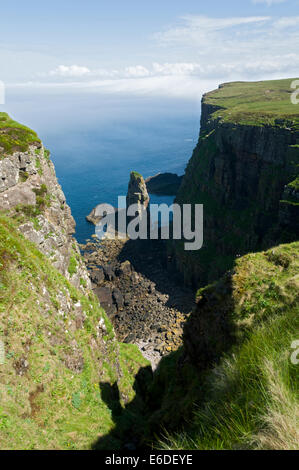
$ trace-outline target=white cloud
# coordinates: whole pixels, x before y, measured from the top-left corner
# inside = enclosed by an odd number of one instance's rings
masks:
[[[21,89],[41,89],[64,93],[77,91],[89,93],[110,94],[126,94],[157,96],[164,96],[188,99],[199,100],[202,94],[218,86],[219,82],[218,78],[213,80],[209,79],[198,80],[198,77],[188,76],[164,75],[166,76],[152,76],[140,78],[127,78],[100,80],[77,81],[65,82],[44,82],[44,81],[13,84],[9,87]]]
[[[153,66],[153,73],[155,74],[166,75],[191,75],[201,70],[201,68],[200,64],[196,63],[165,63],[161,64],[156,62],[154,62],[152,68]]]
[[[271,5],[276,4],[284,3],[288,0],[252,0],[252,3],[257,4],[265,3],[266,4],[269,6],[273,6]]]
[[[145,67],[141,65],[136,65],[138,66],[134,66],[126,67],[124,74],[127,77],[145,77],[150,75],[150,74],[149,70]]]
[[[181,74],[182,69],[192,75],[196,74],[202,77],[224,77],[228,80],[240,80],[271,78],[271,74],[279,73],[290,76],[298,74],[299,64],[299,33],[296,27],[299,23],[299,17],[283,17],[279,19],[264,17],[209,18],[204,16],[187,16],[180,19],[180,24],[154,36],[161,48],[167,48],[168,53],[179,54],[185,57],[196,57],[198,60],[177,64],[164,64],[162,68],[156,67],[160,73],[167,71]]]
[[[169,76],[173,75],[178,76],[193,76],[206,79],[220,77],[224,79],[237,77],[237,79],[246,77],[250,79],[253,75],[279,73],[283,73],[287,70],[297,73],[299,66],[299,54],[292,53],[284,55],[277,55],[265,58],[252,57],[250,61],[230,61],[222,62],[198,63],[154,63],[153,68],[152,75],[162,75]]]
[[[281,78],[286,78],[298,75],[299,63],[299,54],[292,53],[285,55],[278,55],[272,56],[267,59],[257,57],[256,55],[246,62],[232,61],[200,62],[164,63],[154,62],[151,67],[134,66],[112,71],[102,69],[95,71],[91,70],[89,75],[85,77],[77,77],[77,80],[61,80],[20,83],[13,85],[18,87],[50,89],[63,92],[75,91],[108,94],[124,94],[166,96],[188,99],[199,99],[203,93],[217,87],[220,83],[233,80]]]
[[[50,74],[51,76],[70,77],[80,77],[88,75],[90,71],[87,67],[75,65],[67,66],[63,65],[59,65],[56,69],[51,71]]]
[[[182,17],[182,21],[183,20],[192,27],[197,28],[202,28],[206,30],[219,30],[242,25],[246,24],[257,23],[266,21],[270,19],[270,17],[266,16],[239,17],[217,18],[200,15],[187,15]]]
[[[283,17],[278,20],[274,22],[274,27],[283,28],[295,27],[299,25],[299,16],[295,16],[293,17]]]
[[[221,34],[224,30],[228,30],[248,25],[261,24],[270,20],[270,17],[261,16],[257,17],[243,17],[221,18],[213,18],[204,16],[188,15],[181,18],[182,25],[175,27],[173,27],[163,32],[156,33],[154,37],[159,43],[166,45],[177,43],[183,44],[184,42],[194,46],[201,46],[214,39],[216,34]]]
[[[145,67],[141,65],[129,66],[121,70],[113,69],[96,69],[92,70],[86,66],[70,65],[72,66],[59,65],[58,67],[51,71],[47,74],[39,74],[42,76],[48,76],[55,78],[59,77],[74,78],[96,77],[107,78],[113,78],[128,77],[126,78],[145,77],[150,75],[149,70]]]
[[[153,63],[133,64],[119,68],[93,68],[88,65],[52,66],[52,71],[38,75],[40,82],[27,82],[27,86],[50,87],[54,89],[96,91],[102,93],[160,94],[190,98],[205,90],[211,89],[218,83],[239,80],[256,80],[293,77],[298,76],[299,64],[299,34],[298,29],[299,17],[290,17],[272,18],[267,16],[251,17],[213,18],[189,15],[179,19],[179,24],[155,35],[157,59],[153,58]]]

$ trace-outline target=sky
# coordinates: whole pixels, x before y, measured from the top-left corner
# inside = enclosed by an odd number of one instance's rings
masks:
[[[297,77],[299,69],[299,0],[204,0],[152,0],[148,2],[140,0],[53,0],[49,2],[16,0],[12,2],[1,2],[0,31],[0,79],[7,89],[24,90],[41,90],[45,93],[58,92],[87,92],[107,94],[126,94],[194,98],[224,82],[238,80],[254,80]]]

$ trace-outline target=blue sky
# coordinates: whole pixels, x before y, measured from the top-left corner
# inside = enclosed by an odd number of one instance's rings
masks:
[[[210,89],[222,81],[239,80],[254,80],[297,76],[299,69],[299,0],[228,0],[224,1],[176,0],[151,1],[133,0],[58,0],[44,2],[33,0],[17,1],[1,4],[0,31],[0,79],[9,87],[90,91],[102,93],[127,93],[183,96],[187,97]]]

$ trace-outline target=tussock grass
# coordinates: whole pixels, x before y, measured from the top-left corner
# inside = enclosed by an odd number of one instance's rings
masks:
[[[297,398],[294,391],[290,390],[288,386],[280,376],[274,363],[269,361],[265,361],[264,365],[268,381],[268,388],[271,400],[264,414],[261,418],[263,429],[255,436],[253,436],[253,442],[257,448],[266,449],[293,450],[298,449],[299,443],[299,410]]]

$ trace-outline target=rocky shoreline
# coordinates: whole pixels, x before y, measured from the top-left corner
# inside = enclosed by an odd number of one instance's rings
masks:
[[[144,357],[150,361],[154,370],[163,356],[178,349],[182,343],[183,326],[194,305],[194,294],[192,290],[183,286],[180,278],[173,268],[173,264],[166,254],[166,248],[164,240],[113,240],[105,239],[100,241],[95,237],[80,247],[92,282],[92,288],[109,316],[114,326],[117,336],[120,341],[137,344]]]

